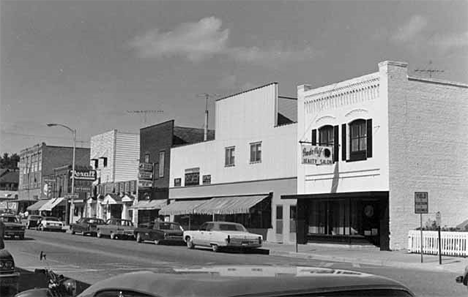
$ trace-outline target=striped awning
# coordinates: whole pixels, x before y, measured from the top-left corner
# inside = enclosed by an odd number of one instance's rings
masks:
[[[58,198],[54,198],[49,200],[37,210],[42,211],[50,211],[54,208],[60,204],[65,204],[65,202],[63,203],[62,202],[64,201],[64,197],[60,197]]]
[[[236,214],[249,213],[250,209],[262,201],[269,196],[267,195],[261,195],[257,196],[248,196],[226,197],[215,197],[204,203],[195,208],[194,211],[195,214]]]
[[[31,205],[26,208],[29,211],[35,211],[39,210],[40,206],[41,207],[49,201],[48,199],[43,199],[45,200],[39,200],[35,203]]]
[[[149,210],[160,209],[165,206],[167,205],[166,199],[160,200],[162,199],[157,199],[159,200],[143,200],[139,201],[134,205],[131,207],[132,209],[145,210]]]
[[[194,209],[198,206],[210,200],[178,200],[180,201],[175,201],[168,205],[162,208],[159,212],[160,215],[177,215],[192,214],[194,213]]]

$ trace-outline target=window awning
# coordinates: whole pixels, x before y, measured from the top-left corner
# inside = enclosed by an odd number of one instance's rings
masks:
[[[123,196],[121,201],[124,202],[133,202],[134,200],[134,196],[126,194]]]
[[[118,204],[122,204],[122,198],[124,198],[116,194],[107,194],[104,198],[101,204],[111,204],[109,205]]]
[[[192,214],[194,213],[194,209],[198,206],[210,200],[178,200],[180,201],[175,201],[168,205],[164,207],[159,211],[159,215],[177,215]]]
[[[64,197],[59,197],[61,198],[54,198],[47,201],[47,203],[46,203],[37,210],[42,211],[50,211],[57,206],[62,203],[62,204],[66,204],[61,202],[65,201],[64,200]]]
[[[167,205],[167,203],[165,199],[163,200],[160,199],[156,200],[145,200],[139,201],[134,205],[131,207],[132,209],[145,210],[149,210],[160,209],[165,206]]]
[[[35,203],[27,207],[26,210],[31,211],[35,211],[39,210],[40,206],[41,207],[49,201],[48,199],[43,199],[45,200],[39,200]]]
[[[254,206],[270,196],[266,195],[260,195],[258,196],[249,196],[227,197],[215,197],[204,203],[195,208],[194,211],[195,214],[234,214],[249,213],[250,209]]]

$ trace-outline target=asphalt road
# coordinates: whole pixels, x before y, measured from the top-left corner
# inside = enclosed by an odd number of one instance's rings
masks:
[[[65,233],[43,232],[28,229],[25,240],[6,240],[6,248],[13,254],[18,267],[29,270],[49,266],[56,272],[86,283],[92,284],[100,280],[122,273],[142,270],[169,271],[175,268],[212,265],[240,265],[244,264],[283,265],[305,265],[353,270],[371,273],[392,278],[406,285],[418,295],[423,297],[438,296],[450,297],[468,296],[467,288],[455,283],[456,274],[439,271],[434,272],[357,264],[298,259],[269,255],[267,249],[247,254],[236,252],[227,252],[215,253],[208,249],[202,249],[188,250],[185,246],[163,245],[157,246],[151,243],[137,243],[132,240],[113,240]],[[40,262],[39,255],[41,251],[45,252],[47,260]]]

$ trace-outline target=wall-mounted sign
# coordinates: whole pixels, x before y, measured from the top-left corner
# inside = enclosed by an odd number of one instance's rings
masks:
[[[333,165],[333,147],[329,146],[306,145],[302,145],[301,149],[302,157],[302,164],[319,165]]]
[[[77,180],[84,180],[95,181],[96,179],[96,171],[94,170],[75,170],[74,179]],[[70,170],[70,179],[72,176],[73,172],[74,171]]]
[[[414,193],[415,203],[415,214],[427,214],[428,212],[428,192],[416,192]]]
[[[180,187],[181,185],[181,178],[175,178],[174,181],[174,186],[176,187]]]
[[[139,163],[139,171],[145,171],[152,172],[153,170],[153,164],[151,163]]]
[[[186,169],[185,172],[185,186],[189,186],[198,185],[200,184],[200,168],[196,167],[198,168],[194,168]]]
[[[202,183],[205,184],[211,184],[211,175],[203,175],[202,179]]]
[[[151,180],[149,181],[153,180],[153,172],[142,171],[141,170],[138,174],[139,179],[142,180]]]
[[[148,188],[153,187],[153,182],[151,181],[139,180],[138,183],[138,187],[141,188]]]

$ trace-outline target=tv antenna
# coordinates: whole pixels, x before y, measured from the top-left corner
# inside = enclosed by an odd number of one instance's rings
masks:
[[[204,131],[204,141],[207,141],[208,127],[208,118],[209,114],[208,109],[208,101],[210,97],[212,98],[219,97],[219,95],[215,94],[201,93],[203,94],[198,94],[197,97],[204,97],[205,99],[205,112]]]
[[[128,110],[127,113],[132,114],[140,115],[142,123],[142,124],[146,125],[147,123],[147,116],[148,114],[157,113],[162,113],[165,111],[161,110]]]
[[[431,69],[429,68],[427,69],[416,69],[415,72],[417,72],[424,73],[429,75],[429,78],[432,78],[432,74],[435,73],[441,73],[445,71],[443,70],[435,69]],[[430,59],[428,67],[430,67],[432,65],[432,61]]]

